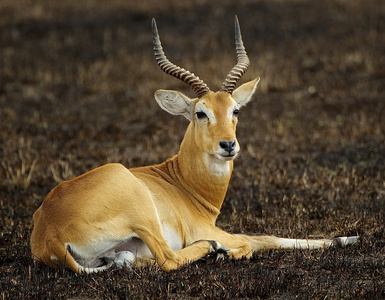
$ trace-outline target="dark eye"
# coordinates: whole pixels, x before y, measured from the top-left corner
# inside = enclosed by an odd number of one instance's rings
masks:
[[[196,112],[197,118],[200,119],[207,118],[207,115],[203,112]]]
[[[233,112],[234,117],[235,116],[238,116],[239,112],[238,108],[237,110],[236,108]]]

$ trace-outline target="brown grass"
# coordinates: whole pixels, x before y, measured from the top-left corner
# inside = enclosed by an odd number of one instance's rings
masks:
[[[385,55],[385,5],[382,0],[270,1],[141,1],[59,1],[3,0],[0,4],[0,289],[2,299],[30,298],[79,299],[102,298],[210,298],[337,299],[346,298],[377,299],[385,297],[385,235],[384,231],[385,201]],[[269,252],[256,254],[251,261],[215,261],[212,257],[168,274],[154,268],[139,270],[111,270],[100,274],[78,276],[67,270],[53,270],[45,266],[34,266],[30,256],[29,239],[32,228],[32,215],[48,192],[60,181],[71,178],[108,162],[120,162],[129,167],[157,163],[176,153],[187,123],[183,118],[171,117],[156,105],[152,95],[157,88],[178,89],[193,97],[187,86],[161,72],[156,65],[152,52],[150,25],[151,18],[156,17],[167,57],[197,74],[214,90],[218,88],[235,61],[233,34],[234,13],[239,17],[245,44],[252,63],[242,82],[261,76],[262,80],[254,102],[241,112],[238,135],[243,151],[238,160],[218,224],[229,232],[255,232],[302,238],[361,235],[359,243],[352,248],[319,251]]]

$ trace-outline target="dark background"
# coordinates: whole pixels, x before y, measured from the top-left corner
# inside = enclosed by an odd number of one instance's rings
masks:
[[[385,2],[381,0],[257,1],[202,0],[198,1],[77,1],[1,0],[0,7],[0,289],[2,299],[31,298],[77,299],[114,298],[216,298],[331,299],[350,298],[377,299],[385,296],[385,238],[384,229],[385,195]],[[154,267],[141,270],[110,270],[101,274],[77,275],[68,270],[55,270],[43,265],[34,266],[30,255],[29,240],[32,228],[32,215],[42,202],[45,195],[58,183],[109,162],[120,162],[129,167],[159,163],[177,152],[187,124],[183,117],[172,117],[158,107],[152,95],[158,89],[176,89],[194,97],[188,86],[161,72],[155,62],[152,51],[151,17],[155,17],[167,56],[174,62],[199,75],[213,90],[217,90],[235,62],[234,14],[239,17],[245,45],[252,63],[241,83],[261,76],[261,81],[253,102],[241,111],[237,135],[242,148],[218,222],[219,226],[231,232],[256,232],[294,238],[309,238],[360,235],[360,241],[352,248],[314,251],[270,251],[255,254],[250,261],[215,261],[211,257],[167,274]]]

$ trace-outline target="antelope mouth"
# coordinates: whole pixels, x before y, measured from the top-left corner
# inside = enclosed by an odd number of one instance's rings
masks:
[[[216,153],[216,157],[221,160],[228,161],[234,160],[237,157],[238,153],[239,152],[231,152],[229,153]]]

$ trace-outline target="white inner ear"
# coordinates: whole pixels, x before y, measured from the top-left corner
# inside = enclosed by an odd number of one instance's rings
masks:
[[[173,115],[182,115],[188,119],[188,120],[192,121],[193,117],[193,101],[189,98],[183,94],[177,91],[171,90],[157,90],[154,95],[156,100],[162,109]]]
[[[241,106],[245,106],[251,99],[256,89],[260,79],[259,77],[254,80],[243,84],[233,92],[232,96],[237,103]]]

